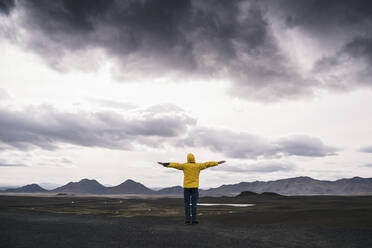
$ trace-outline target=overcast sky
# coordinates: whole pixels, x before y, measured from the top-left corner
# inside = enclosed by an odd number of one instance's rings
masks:
[[[159,166],[156,161],[184,162],[188,152],[194,152],[197,162],[227,160],[226,164],[201,172],[200,187],[205,188],[244,181],[269,180],[307,175],[317,179],[333,180],[358,176],[372,178],[372,2],[368,0],[310,0],[306,1],[286,0],[236,0],[232,1],[204,0],[124,0],[0,0],[0,185],[20,185],[32,183],[63,184],[85,178],[93,178],[104,184],[116,185],[127,179],[139,181],[149,187],[163,187],[181,185],[183,176],[181,172]]]

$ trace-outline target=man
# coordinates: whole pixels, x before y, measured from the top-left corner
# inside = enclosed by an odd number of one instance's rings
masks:
[[[215,166],[219,164],[225,163],[225,161],[214,162],[216,161],[201,163],[195,163],[195,158],[193,154],[189,153],[187,156],[187,163],[177,163],[167,162],[169,163],[157,162],[165,167],[177,168],[175,169],[183,170],[184,174],[184,181],[183,185],[184,189],[184,195],[185,217],[186,217],[185,224],[198,224],[197,218],[197,205],[198,197],[199,177],[200,171],[209,167]],[[192,218],[190,221],[190,197],[191,195],[192,209]]]

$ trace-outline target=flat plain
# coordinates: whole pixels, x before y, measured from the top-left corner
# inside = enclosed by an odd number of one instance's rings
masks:
[[[198,211],[200,224],[196,225],[184,225],[183,199],[175,197],[129,197],[79,196],[40,196],[0,195],[0,247],[64,247],[221,247],[359,247],[363,248],[372,247],[372,196],[281,196],[269,195],[248,195],[236,197],[201,197],[199,203],[247,203],[256,205],[248,207],[220,206],[199,206]]]

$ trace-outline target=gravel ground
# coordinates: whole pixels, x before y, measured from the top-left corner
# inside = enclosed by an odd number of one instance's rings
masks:
[[[336,198],[290,198],[282,200],[277,199],[264,201],[259,200],[256,208],[234,213],[205,214],[199,217],[200,225],[183,225],[183,215],[169,216],[145,216],[123,217],[107,213],[103,214],[86,214],[56,213],[63,210],[71,199],[42,198],[0,196],[0,248],[13,247],[50,247],[54,248],[63,247],[90,247],[205,247],[328,247],[358,247],[365,248],[372,247],[372,197]],[[137,206],[139,202],[153,206],[160,204],[174,206],[182,210],[182,199],[167,199],[151,200],[141,199],[134,202]],[[99,202],[106,204],[108,200],[103,198],[97,198],[89,204],[100,207]],[[42,211],[36,207],[50,203],[54,210]],[[129,201],[123,203],[125,208],[133,203]],[[209,210],[200,208],[201,214]],[[87,202],[83,208],[87,208]]]

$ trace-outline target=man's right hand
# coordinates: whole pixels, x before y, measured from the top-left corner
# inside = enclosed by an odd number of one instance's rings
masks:
[[[227,162],[223,160],[224,161],[219,161],[218,164],[221,164]]]

